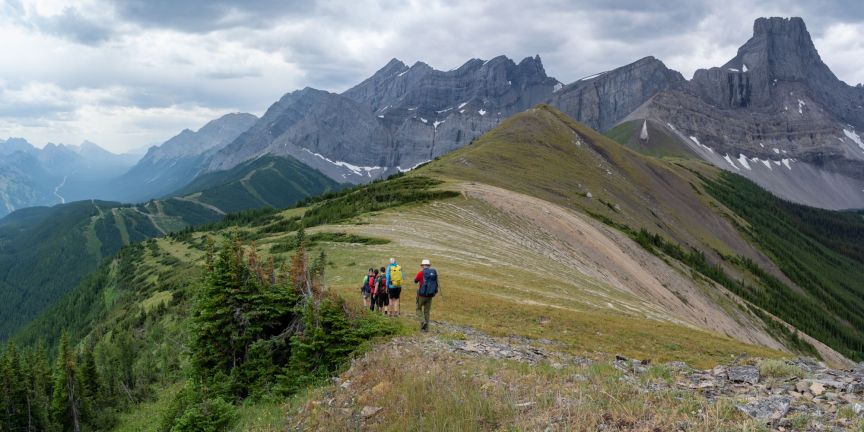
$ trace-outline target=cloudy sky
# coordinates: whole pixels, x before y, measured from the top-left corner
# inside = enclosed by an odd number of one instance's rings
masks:
[[[364,79],[395,56],[409,64],[421,60],[439,69],[451,69],[471,58],[489,58],[503,54],[515,59],[540,54],[548,74],[566,82],[653,55],[689,78],[696,68],[723,65],[751,35],[753,19],[760,16],[803,16],[825,63],[842,79],[851,84],[864,82],[864,10],[858,0],[790,1],[705,0],[459,1],[423,1],[199,0],[126,0],[108,1],[0,0],[0,137],[24,137],[40,147],[48,142],[78,143],[87,138],[119,153],[159,143],[186,128],[196,129],[224,113],[242,111],[259,115],[284,93],[308,86],[339,92]]]

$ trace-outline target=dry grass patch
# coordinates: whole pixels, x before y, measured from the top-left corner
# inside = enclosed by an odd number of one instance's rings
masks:
[[[556,368],[548,364],[532,365],[510,361],[471,357],[449,352],[424,349],[422,337],[418,343],[403,338],[382,346],[356,362],[341,378],[341,384],[317,390],[310,401],[289,419],[290,425],[306,430],[346,431],[351,430],[400,431],[427,430],[459,431],[522,430],[618,430],[648,431],[685,429],[691,431],[741,431],[760,430],[727,400],[712,404],[692,392],[677,390],[669,385],[675,380],[671,371],[661,367],[637,377],[625,374],[606,363],[597,363],[587,367],[572,365]],[[368,417],[361,415],[365,407],[370,412],[373,407],[382,407],[380,411]]]

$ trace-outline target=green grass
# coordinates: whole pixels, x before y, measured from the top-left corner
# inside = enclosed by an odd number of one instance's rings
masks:
[[[173,293],[169,291],[159,291],[155,292],[141,303],[141,306],[145,312],[149,312],[155,308],[159,307],[159,306],[168,304],[173,298]]]
[[[561,341],[570,352],[600,357],[621,353],[633,358],[650,358],[656,361],[683,360],[695,366],[712,366],[742,352],[764,357],[782,356],[776,351],[744,344],[722,336],[668,322],[669,317],[652,309],[646,302],[630,294],[614,289],[571,268],[548,260],[542,251],[526,246],[534,233],[526,230],[516,221],[478,201],[457,199],[446,205],[403,208],[396,212],[386,212],[371,219],[368,225],[342,225],[337,228],[353,234],[389,238],[392,243],[381,245],[352,245],[339,243],[323,246],[334,265],[327,270],[330,287],[347,298],[360,301],[359,288],[366,268],[383,266],[390,255],[398,258],[410,281],[421,258],[430,258],[442,276],[442,296],[435,299],[432,318],[471,326],[496,335],[513,334]],[[403,304],[403,315],[410,313],[413,304],[409,293]],[[514,233],[521,233],[524,237],[513,240]]]
[[[762,376],[774,378],[790,378],[795,377],[800,378],[804,378],[808,375],[801,367],[787,363],[781,360],[764,360],[759,363],[759,369]]]
[[[182,388],[183,384],[175,384],[165,388],[159,389],[156,393],[154,399],[137,404],[134,410],[129,410],[122,413],[118,419],[118,424],[112,429],[116,432],[158,432],[159,420],[164,412],[169,408],[175,396]]]
[[[698,158],[687,145],[681,142],[681,138],[665,127],[657,124],[652,121],[648,121],[648,140],[644,141],[639,138],[643,122],[642,120],[634,120],[620,124],[604,134],[611,139],[640,153],[650,156],[661,158],[678,158],[693,159]]]

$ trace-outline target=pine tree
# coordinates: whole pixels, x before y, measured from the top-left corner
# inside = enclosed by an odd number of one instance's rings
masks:
[[[81,393],[83,398],[87,401],[88,405],[94,405],[99,398],[100,392],[99,374],[96,368],[96,358],[93,354],[93,347],[86,349],[81,357]]]
[[[17,349],[13,344],[9,343],[0,360],[0,396],[2,407],[2,429],[9,430],[24,430],[27,425],[27,418],[26,403],[27,397],[25,384],[26,380],[25,372],[22,368],[20,355]]]
[[[50,429],[50,398],[52,393],[51,384],[51,370],[46,349],[44,343],[40,341],[36,348],[25,354],[28,380],[27,385],[27,408],[28,424],[27,431],[45,431]]]
[[[262,264],[258,259],[253,246],[247,257],[238,239],[225,241],[219,251],[210,260],[208,274],[199,295],[194,314],[195,326],[191,346],[194,371],[197,379],[215,384],[228,384],[227,391],[237,397],[244,397],[257,388],[260,382],[278,369],[280,355],[278,347],[285,344],[285,338],[278,338],[294,320],[293,308],[296,301],[296,294],[283,283],[278,282],[270,264]]]
[[[61,336],[57,362],[54,373],[54,388],[51,407],[51,417],[56,426],[63,432],[71,431],[80,432],[82,421],[82,391],[78,376],[78,370],[74,354],[70,347],[68,334],[64,331]]]

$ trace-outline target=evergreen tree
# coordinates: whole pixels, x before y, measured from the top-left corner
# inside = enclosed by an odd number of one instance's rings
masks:
[[[13,344],[9,343],[0,360],[0,395],[0,405],[3,409],[2,414],[2,429],[11,431],[24,430],[27,426],[27,414],[26,407],[27,395],[25,386],[26,382],[25,372],[22,368],[21,359],[18,350]]]
[[[64,331],[61,336],[58,356],[54,374],[54,385],[51,408],[51,416],[54,423],[63,432],[71,431],[80,432],[82,423],[82,391],[78,376],[78,371],[75,356],[70,347],[68,334]]]
[[[27,371],[26,398],[28,423],[27,431],[31,432],[49,430],[51,426],[49,414],[50,408],[50,397],[52,393],[51,382],[51,370],[46,349],[43,342],[39,342],[35,349],[30,350],[24,357]]]
[[[278,347],[285,339],[277,337],[295,320],[293,309],[296,302],[296,294],[281,281],[277,281],[271,265],[264,267],[258,260],[253,247],[247,258],[241,243],[235,239],[226,241],[210,261],[208,274],[200,292],[194,315],[195,326],[191,345],[194,373],[200,381],[216,384],[228,384],[227,390],[234,396],[243,398],[259,387],[259,383],[277,368],[280,355]]]

